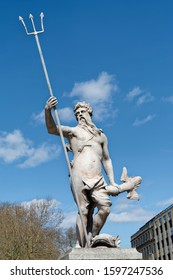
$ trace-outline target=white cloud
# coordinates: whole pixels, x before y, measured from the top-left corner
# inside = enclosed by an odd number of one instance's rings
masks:
[[[168,97],[164,97],[163,96],[162,101],[171,103],[172,105],[173,103],[173,95],[172,95]]]
[[[118,110],[116,109],[112,109],[112,95],[118,91],[118,86],[113,75],[110,75],[106,72],[102,72],[98,77],[98,78],[83,82],[75,83],[74,86],[69,94],[69,97],[78,99],[75,101],[85,101],[92,104],[93,110],[93,115],[96,120],[102,120],[103,116],[107,118],[111,117],[112,118],[116,117]],[[61,109],[57,108],[60,120],[60,121],[65,122],[70,122],[75,120],[74,114],[73,112],[73,108],[67,107]],[[34,113],[32,115],[32,120],[37,124],[45,124],[44,110],[38,114]]]
[[[41,144],[40,146],[35,148],[33,143],[31,140],[24,138],[20,130],[13,130],[15,131],[9,133],[5,132],[1,133],[0,138],[0,158],[6,163],[12,163],[20,160],[20,163],[17,165],[22,168],[34,167],[42,163],[50,160],[58,156],[60,152],[60,148],[59,148],[55,145],[49,145],[46,143]]]
[[[152,93],[147,92],[149,93],[146,93],[138,98],[137,103],[137,105],[142,105],[142,104],[151,102],[155,99],[154,98],[151,94]]]
[[[100,120],[104,117],[111,117],[115,110],[111,110],[111,114],[110,111],[112,103],[112,95],[118,91],[118,87],[113,76],[105,72],[102,72],[95,81],[94,79],[85,82],[75,83],[75,84],[70,94],[70,97],[75,97],[79,98],[80,101],[85,101],[91,103],[93,107],[94,111],[94,115],[95,119]]]
[[[20,158],[28,156],[26,157],[28,157],[33,153],[32,142],[29,140],[24,138],[20,130],[14,130],[13,132],[9,133],[5,132],[1,133],[0,138],[0,158],[2,158],[6,163],[10,163]]]
[[[135,87],[126,95],[126,99],[129,101],[132,101],[135,97],[139,96],[142,92],[142,91],[139,87]]]
[[[138,119],[137,119],[134,121],[133,126],[139,126],[143,125],[148,122],[152,121],[156,116],[154,115],[149,115],[145,118],[140,120]]]
[[[18,165],[20,168],[24,168],[33,167],[37,166],[43,163],[51,160],[59,156],[60,150],[61,149],[56,147],[58,146],[54,145],[51,145],[51,146],[46,143],[43,143],[43,144],[36,148],[32,149],[32,152],[28,158],[22,163]]]
[[[173,204],[173,197],[170,198],[166,200],[161,201],[156,204],[159,206],[168,206],[172,204]]]
[[[45,124],[45,117],[44,110],[41,111],[41,112],[37,114],[35,113],[33,113],[31,117],[33,121],[35,121],[36,124]]]
[[[75,211],[71,211],[73,212],[64,213],[64,220],[63,220],[61,225],[64,229],[65,228],[73,227],[76,223],[77,212]]]
[[[75,84],[70,94],[71,98],[72,97],[76,96],[81,98],[88,102],[92,102],[94,105],[95,103],[97,104],[104,101],[108,101],[109,97],[110,98],[113,91],[117,91],[117,85],[115,84],[113,76],[105,72],[102,72],[98,77],[98,79],[96,80],[91,80],[84,82],[79,83],[75,83]]]
[[[49,203],[50,207],[51,208],[55,209],[59,207],[61,204],[60,202],[54,199],[45,199],[41,198],[43,199],[34,199],[30,201],[25,201],[21,203],[22,206],[26,208],[26,209],[31,207],[33,205],[38,206],[38,208],[46,203]]]
[[[121,203],[122,200],[120,199],[115,206],[111,209],[111,213],[108,217],[108,221],[111,222],[121,223],[132,222],[146,222],[152,218],[153,218],[156,213],[155,212],[146,210],[139,206],[131,203],[134,203],[128,199],[127,202],[123,202]],[[64,219],[62,223],[62,227],[67,228],[71,226],[74,226],[76,223],[77,212],[76,211],[72,211],[64,214]]]
[[[136,104],[138,105],[142,105],[142,104],[151,102],[155,99],[154,98],[151,94],[150,92],[145,92],[147,91],[143,90],[139,87],[134,87],[126,96],[126,100],[130,101],[134,101],[132,100],[136,99]]]
[[[116,213],[110,213],[109,220],[110,221],[118,223],[133,222],[146,222],[151,219],[154,215],[154,213],[150,211],[145,210],[141,207],[137,206],[135,207],[128,207],[128,209],[124,210],[125,211],[120,211]],[[121,210],[121,206],[120,209]]]
[[[65,122],[70,122],[75,119],[73,111],[73,109],[69,107],[66,107],[58,110],[60,121]]]
[[[67,107],[57,110],[58,112],[58,116],[59,114],[60,121],[65,122],[72,122],[70,121],[75,120],[74,114],[73,113],[73,109],[69,107]],[[33,113],[31,117],[33,121],[37,124],[45,124],[45,114],[43,109],[39,114]]]

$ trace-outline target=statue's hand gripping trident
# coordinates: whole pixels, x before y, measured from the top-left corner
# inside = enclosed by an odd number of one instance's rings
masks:
[[[34,18],[31,13],[29,16],[33,27],[33,32],[28,32],[28,30],[25,23],[23,18],[20,16],[19,15],[19,19],[22,23],[25,29],[27,35],[34,35],[38,49],[41,61],[47,84],[50,95],[52,98],[54,97],[48,74],[44,58],[39,40],[38,34],[43,33],[44,31],[44,27],[43,22],[44,14],[42,13],[40,14],[41,22],[41,30],[39,31],[36,30],[34,22]],[[83,229],[86,241],[87,248],[88,247],[90,247],[90,243],[88,237],[85,225],[83,219],[82,213],[79,201],[78,196],[75,190],[75,185],[74,187],[73,179],[70,162],[68,156],[66,146],[64,139],[63,134],[61,127],[60,121],[57,110],[55,105],[54,108],[55,117],[59,130],[61,140],[64,152],[65,158],[67,163],[69,174],[70,175],[72,188],[74,193],[78,209],[80,216]]]

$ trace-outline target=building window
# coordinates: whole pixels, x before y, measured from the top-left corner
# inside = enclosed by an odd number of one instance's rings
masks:
[[[172,219],[170,219],[169,222],[170,227],[172,227]]]
[[[166,215],[163,216],[164,222],[168,221],[167,220]]]
[[[154,238],[154,231],[153,227],[151,231],[152,239]]]
[[[162,224],[161,226],[160,224],[160,228],[161,234],[163,231]]]
[[[151,254],[153,252],[152,247],[152,245],[149,245],[149,254]]]
[[[147,257],[149,254],[148,245],[147,248]]]
[[[144,258],[146,255],[146,248],[144,248],[143,253]]]
[[[173,219],[172,218],[171,212],[168,212],[168,215],[169,219]]]
[[[148,233],[146,233],[145,235],[145,239],[147,242],[148,238]]]
[[[159,218],[159,222],[161,226],[162,223],[162,218]]]
[[[165,222],[164,227],[165,225],[165,230],[167,230],[167,222]]]
[[[156,251],[155,244],[153,244],[153,253],[157,252]]]
[[[148,240],[150,240],[150,231],[148,231]]]
[[[167,236],[166,241],[168,247],[169,245],[169,240]]]

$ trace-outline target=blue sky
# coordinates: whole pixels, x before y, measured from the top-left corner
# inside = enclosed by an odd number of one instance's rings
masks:
[[[157,213],[173,203],[172,179],[173,155],[173,40],[173,1],[149,0],[142,1],[132,0],[72,0],[24,0],[13,1],[7,0],[0,3],[1,49],[0,53],[1,77],[0,89],[1,93],[0,112],[1,117],[0,134],[0,200],[19,203],[32,201],[34,199],[44,199],[48,197],[56,200],[65,215],[64,226],[75,224],[76,209],[69,185],[67,168],[59,138],[48,134],[44,122],[43,108],[49,95],[34,38],[26,35],[18,17],[22,15],[29,30],[32,31],[29,13],[33,14],[36,26],[40,29],[40,13],[44,12],[45,33],[39,35],[54,94],[59,100],[58,110],[62,124],[76,126],[72,111],[74,104],[77,100],[85,100],[92,104],[94,112],[93,119],[97,126],[102,128],[109,140],[109,148],[114,168],[116,182],[120,183],[119,179],[121,175],[123,166],[127,167],[130,176],[139,175],[144,179],[139,189],[140,201],[130,201],[126,199],[126,193],[111,199],[113,203],[110,216],[102,232],[121,235],[121,247],[130,247],[130,237],[141,226]]]

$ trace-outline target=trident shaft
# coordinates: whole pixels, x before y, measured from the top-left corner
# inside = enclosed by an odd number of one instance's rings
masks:
[[[78,196],[76,190],[75,192],[75,187],[73,182],[73,178],[72,174],[71,167],[69,159],[67,152],[65,143],[62,130],[58,113],[55,107],[54,109],[55,117],[59,130],[61,140],[64,152],[65,157],[67,164],[71,180],[71,184],[72,186],[73,192],[75,195],[75,197],[79,213],[80,216],[83,229],[87,244],[87,247],[90,247],[90,243],[89,242],[87,233],[85,225],[83,218],[81,209]],[[20,15],[19,18],[19,19],[22,23],[25,29],[27,35],[34,35],[38,49],[45,76],[49,92],[51,97],[54,96],[53,93],[49,78],[45,62],[41,47],[39,40],[38,34],[43,33],[44,31],[43,20],[44,14],[42,13],[40,14],[41,20],[41,31],[36,31],[36,30],[33,17],[30,13],[29,17],[32,23],[33,28],[33,32],[28,32],[27,28],[23,19]]]

